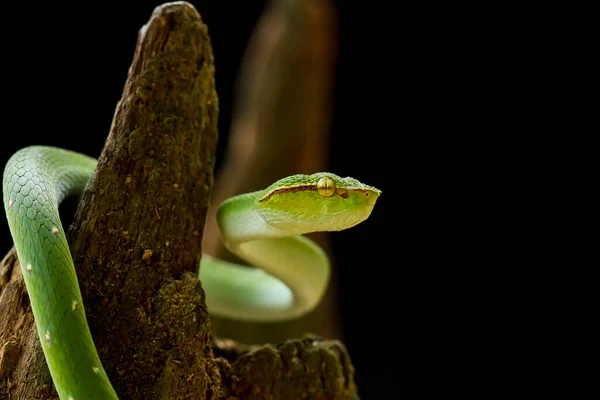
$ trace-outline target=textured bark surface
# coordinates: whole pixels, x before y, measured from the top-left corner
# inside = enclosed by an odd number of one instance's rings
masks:
[[[37,334],[27,292],[14,246],[0,263],[0,399],[56,399],[57,395],[53,387],[51,378]]]
[[[124,399],[153,399],[211,398],[219,394],[220,380],[210,345],[210,325],[203,292],[197,276],[205,218],[209,203],[217,138],[218,106],[214,83],[214,63],[208,31],[196,10],[188,3],[170,3],[156,9],[147,25],[140,30],[136,50],[122,96],[116,110],[109,136],[100,155],[98,165],[80,202],[68,236],[81,287],[88,320],[100,356],[117,393]],[[14,398],[55,398],[33,323],[22,280],[15,278],[5,285],[2,295],[21,300],[22,304],[2,304],[2,324],[20,324],[2,330],[16,337],[2,336],[8,344],[2,354],[2,384]]]
[[[244,346],[231,341],[215,340],[214,350],[221,372],[224,388],[224,396],[230,400],[235,399],[358,399],[354,379],[354,369],[344,345],[338,341],[332,340],[328,341],[313,335],[307,335],[303,338],[290,340],[280,345]]]
[[[111,380],[121,399],[351,399],[356,394],[350,357],[340,342],[311,337],[289,341],[277,346],[267,345],[250,348],[222,341],[216,346],[211,341],[210,322],[197,272],[202,250],[203,229],[211,193],[217,133],[218,100],[215,92],[213,56],[207,29],[196,10],[189,3],[177,2],[158,7],[147,25],[140,30],[137,47],[126,84],[96,170],[81,199],[68,236],[82,291],[87,316],[98,351]],[[38,339],[25,286],[14,247],[0,263],[0,399],[57,399]]]
[[[71,245],[81,282],[86,282],[83,294],[91,311],[89,315],[91,329],[108,373],[120,397],[130,399],[203,398],[205,393],[214,391],[219,379],[213,364],[209,342],[210,326],[202,289],[196,277],[201,254],[202,233],[209,204],[217,136],[218,107],[214,83],[214,63],[207,28],[194,8],[180,3],[158,7],[147,25],[141,29],[132,66],[97,168],[82,198],[74,219]]]

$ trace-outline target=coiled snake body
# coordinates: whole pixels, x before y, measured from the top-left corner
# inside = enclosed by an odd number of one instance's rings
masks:
[[[294,175],[280,180],[263,190],[229,198],[218,207],[217,217],[222,237],[227,248],[257,268],[248,268],[203,255],[199,275],[205,292],[208,309],[212,314],[243,320],[274,321],[298,317],[312,310],[319,302],[327,286],[330,270],[328,257],[319,246],[302,235],[313,231],[337,231],[349,228],[368,218],[380,193],[378,189],[363,184],[352,178],[342,178],[329,172],[309,175]],[[57,207],[66,196],[81,194],[96,165],[96,159],[67,150],[44,146],[31,146],[18,151],[8,161],[3,174],[3,200],[10,229],[21,265],[43,351],[60,398],[64,400],[103,399],[118,399],[116,394],[101,364],[89,330],[74,266]]]

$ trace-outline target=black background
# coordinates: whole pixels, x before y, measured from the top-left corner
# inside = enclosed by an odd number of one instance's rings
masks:
[[[484,72],[487,61],[471,55],[481,50],[479,42],[465,46],[461,39],[478,35],[467,31],[464,37],[460,26],[435,24],[444,18],[444,10],[409,10],[405,8],[394,11],[351,1],[336,1],[339,23],[339,52],[336,71],[329,171],[352,176],[384,191],[370,219],[355,228],[332,236],[333,249],[340,267],[340,291],[345,342],[356,368],[356,380],[363,399],[375,398],[379,390],[401,392],[411,385],[424,393],[438,389],[437,371],[454,371],[462,350],[454,341],[475,340],[483,328],[465,331],[465,326],[482,317],[474,290],[484,292],[487,275],[480,269],[497,263],[493,252],[481,259],[482,246],[486,245],[484,225],[494,218],[486,208],[488,175],[482,181],[484,160],[493,153],[488,138],[469,135],[484,128],[480,123],[487,111],[485,90],[493,90]],[[3,96],[0,162],[3,166],[13,152],[28,145],[43,144],[67,148],[97,157],[102,148],[131,63],[138,30],[161,2],[149,1],[133,5],[85,2],[76,6],[56,2],[22,6],[14,2],[3,5],[3,42],[2,59]],[[265,1],[193,1],[209,29],[215,58],[220,130],[217,169],[226,149],[236,75],[248,39],[263,8]],[[4,254],[13,244],[4,218],[0,219],[0,253]],[[501,129],[501,120],[491,118],[485,127],[488,133]],[[393,382],[383,373],[389,363],[393,363]],[[470,384],[465,376],[445,384]]]

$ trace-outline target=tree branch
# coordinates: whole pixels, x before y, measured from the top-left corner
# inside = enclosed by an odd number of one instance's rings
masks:
[[[214,344],[214,350],[221,373],[225,392],[225,399],[312,399],[316,400],[336,399],[343,400],[358,399],[353,378],[354,370],[345,346],[337,340],[326,340],[314,335],[307,335],[303,338],[289,340],[279,345],[244,346],[229,340],[217,340]]]
[[[89,182],[79,204],[69,236],[88,319],[100,357],[119,396],[125,399],[150,399],[211,398],[219,388],[219,375],[214,365],[210,345],[210,325],[202,291],[197,275],[205,218],[209,204],[217,136],[218,103],[214,85],[214,63],[208,32],[197,11],[188,3],[170,3],[156,9],[147,25],[140,30],[133,62],[96,170]],[[3,386],[11,375],[15,381],[9,390],[14,398],[49,398],[55,395],[49,390],[40,390],[51,385],[37,338],[28,307],[28,317],[10,316],[12,322],[22,325],[2,332],[26,331],[26,336],[18,336],[3,353],[2,362],[12,364],[2,369]],[[24,311],[15,301],[26,299],[22,280],[6,287],[2,294],[10,295],[13,301],[3,305],[1,315],[7,315],[6,310]]]

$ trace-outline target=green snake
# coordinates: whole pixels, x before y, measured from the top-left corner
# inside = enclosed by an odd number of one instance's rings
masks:
[[[293,175],[277,181],[266,189],[229,198],[217,208],[217,219],[223,241],[229,250],[257,268],[250,268],[203,255],[199,270],[199,276],[206,294],[207,307],[212,314],[241,320],[274,321],[298,317],[310,311],[319,303],[326,289],[330,274],[329,260],[323,249],[303,235],[314,231],[337,231],[349,228],[368,218],[381,191],[351,178],[342,178],[329,172],[309,175]],[[11,233],[21,266],[42,348],[57,392],[62,400],[118,399],[99,359],[87,322],[74,265],[59,215],[58,206],[67,196],[81,195],[98,161],[83,154],[48,146],[31,146],[17,151],[7,162],[3,177],[3,201]]]

